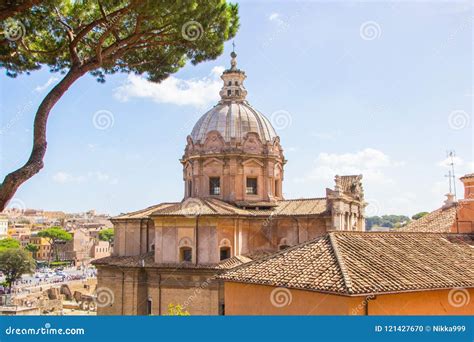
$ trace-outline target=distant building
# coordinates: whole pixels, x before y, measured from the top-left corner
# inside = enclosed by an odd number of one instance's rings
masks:
[[[37,246],[38,247],[38,251],[33,253],[33,258],[39,261],[48,261],[53,260],[54,254],[53,249],[48,240],[48,239],[34,235],[31,235],[29,241],[32,244]]]
[[[111,247],[109,242],[107,241],[102,241],[98,240],[93,245],[91,258],[93,259],[97,259],[107,257],[111,255]]]
[[[92,237],[88,230],[84,229],[77,229],[69,233],[72,235],[72,240],[65,242],[59,246],[59,255],[61,260],[73,261],[76,266],[87,266],[94,259],[110,256],[111,250],[109,242],[99,240]]]
[[[8,236],[19,241],[20,241],[22,236],[25,235],[31,235],[31,226],[28,224],[24,224],[14,223],[9,227],[8,232]]]
[[[0,215],[0,239],[2,239],[8,237],[8,224],[9,222],[8,217],[4,215]]]

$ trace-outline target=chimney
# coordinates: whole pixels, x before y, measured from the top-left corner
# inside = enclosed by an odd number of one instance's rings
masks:
[[[472,174],[467,174],[460,178],[460,179],[463,183],[464,187],[464,201],[474,201],[474,173],[470,173]]]
[[[450,193],[448,193],[444,196],[446,196],[446,200],[444,201],[444,205],[442,207],[443,209],[451,207],[454,203],[455,205],[454,194]]]

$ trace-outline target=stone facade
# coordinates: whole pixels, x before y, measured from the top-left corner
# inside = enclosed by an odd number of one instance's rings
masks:
[[[94,262],[98,269],[98,287],[113,293],[114,300],[98,309],[98,314],[135,315],[153,314],[158,315],[166,314],[167,304],[181,304],[192,315],[215,315],[224,313],[223,284],[214,277],[228,268],[318,237],[331,230],[365,230],[364,219],[365,204],[361,176],[336,176],[334,189],[326,189],[326,198],[285,200],[283,196],[284,167],[286,162],[280,140],[268,119],[246,101],[247,90],[242,86],[246,73],[236,68],[236,53],[232,53],[231,67],[222,74],[224,85],[220,93],[221,99],[217,105],[201,117],[188,137],[184,154],[181,160],[183,166],[184,198],[181,203],[164,203],[113,218],[115,233],[113,256]]]

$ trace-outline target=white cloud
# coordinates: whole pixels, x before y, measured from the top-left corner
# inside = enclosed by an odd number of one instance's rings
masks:
[[[452,162],[450,157],[447,157],[446,159],[439,161],[436,165],[443,168],[450,169],[451,169],[451,162],[455,163],[454,164],[455,173],[458,177],[468,173],[470,173],[474,172],[474,162],[472,161],[466,161],[460,157],[457,156],[453,157]]]
[[[74,176],[68,173],[60,171],[53,175],[53,180],[56,182],[61,183],[65,184],[63,183],[81,182],[85,180],[85,177],[81,176]]]
[[[287,29],[289,26],[289,24],[287,20],[283,18],[282,17],[280,13],[274,12],[268,16],[268,20],[274,23],[281,28]]]
[[[364,180],[373,183],[382,184],[391,183],[394,181],[383,173],[384,169],[390,168],[403,165],[403,163],[393,161],[390,157],[381,151],[371,148],[366,149],[353,153],[334,154],[328,153],[320,153],[315,162],[315,166],[304,178],[297,180],[300,181],[331,180],[336,174],[340,175],[363,174]]]
[[[280,19],[281,15],[279,13],[275,12],[274,12],[270,14],[268,18],[271,21],[275,21],[279,19]]]
[[[106,173],[100,171],[88,172],[87,175],[80,175],[76,176],[66,172],[60,171],[53,175],[53,179],[55,182],[63,184],[68,183],[79,183],[87,181],[94,181],[106,183],[113,185],[118,183],[118,178],[113,177]]]
[[[114,97],[120,101],[126,101],[132,98],[148,98],[158,103],[165,103],[179,105],[179,106],[186,105],[202,107],[215,103],[219,98],[219,92],[222,86],[222,82],[219,77],[225,68],[221,66],[213,67],[211,72],[208,76],[198,79],[192,79],[186,80],[171,76],[160,83],[151,82],[142,77],[132,74],[129,75],[125,83],[119,87],[115,89]]]
[[[47,82],[42,85],[36,87],[35,90],[37,92],[41,92],[45,90],[51,86],[54,83],[59,80],[59,78],[55,76],[53,76],[49,78]]]

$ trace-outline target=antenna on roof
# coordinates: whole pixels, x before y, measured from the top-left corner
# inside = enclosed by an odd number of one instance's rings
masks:
[[[456,155],[454,150],[451,150],[447,151],[447,157],[449,160],[449,165],[451,169],[448,171],[448,175],[444,176],[449,178],[449,193],[454,193],[454,197],[456,198],[456,179],[454,167],[454,159]]]

